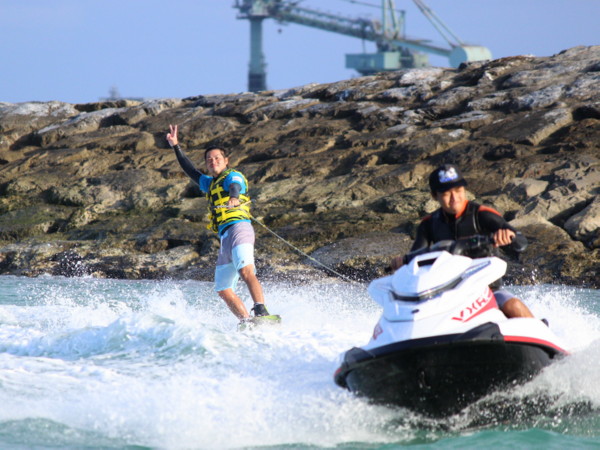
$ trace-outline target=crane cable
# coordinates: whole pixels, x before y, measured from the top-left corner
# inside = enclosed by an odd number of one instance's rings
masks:
[[[422,13],[452,48],[465,45],[463,41],[451,30],[449,28],[423,0],[412,0]],[[358,0],[340,0],[349,3],[361,5],[379,9],[382,9],[382,6],[367,2]],[[402,10],[396,9],[392,9],[392,11],[399,12],[403,12]],[[453,37],[454,43],[452,40]]]
[[[412,0],[420,10],[426,17],[434,27],[453,49],[457,44],[464,47],[464,44],[458,36],[449,29],[447,25],[443,22],[423,0]],[[455,39],[454,43],[447,37],[446,32]]]

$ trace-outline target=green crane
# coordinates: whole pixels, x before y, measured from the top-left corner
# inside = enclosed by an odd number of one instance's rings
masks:
[[[238,18],[250,20],[250,61],[248,79],[248,90],[252,92],[266,90],[266,68],[265,59],[262,49],[262,21],[271,18],[282,23],[294,23],[357,38],[375,43],[377,48],[375,53],[346,54],[346,67],[353,69],[364,75],[385,71],[429,66],[428,53],[447,57],[451,67],[457,67],[463,62],[491,59],[491,52],[486,47],[463,44],[422,0],[412,0],[448,43],[448,47],[442,47],[430,44],[428,40],[408,39],[404,34],[405,12],[396,10],[393,0],[382,0],[382,21],[359,18],[349,18],[298,6],[299,0],[236,0],[234,7],[239,10]]]

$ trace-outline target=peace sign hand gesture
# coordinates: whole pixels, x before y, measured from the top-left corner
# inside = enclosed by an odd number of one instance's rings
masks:
[[[170,146],[173,147],[178,144],[178,139],[177,135],[178,131],[178,125],[171,125],[170,123],[170,133],[166,134],[166,138]]]

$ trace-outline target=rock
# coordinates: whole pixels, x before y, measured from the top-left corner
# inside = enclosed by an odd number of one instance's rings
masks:
[[[494,121],[494,115],[486,113],[482,111],[469,111],[457,116],[432,123],[431,126],[446,127],[469,129],[476,129],[484,125],[488,125]]]
[[[568,125],[572,120],[572,114],[570,110],[565,108],[551,110],[537,110],[531,113],[519,114],[503,119],[483,128],[478,132],[478,136],[492,136],[506,139],[510,141],[532,145],[538,145],[543,140],[560,129]]]
[[[417,70],[408,70],[399,72],[398,85],[402,86],[413,85],[433,85],[437,82],[441,81],[441,78],[445,72],[443,68],[431,67]]]
[[[558,85],[552,85],[516,98],[509,102],[509,107],[516,111],[527,110],[531,110],[548,107],[558,102],[564,94],[565,86],[563,83]]]
[[[426,85],[424,86],[407,86],[388,89],[375,96],[375,99],[390,102],[412,102],[418,100],[425,100],[430,98],[433,94],[430,88]]]
[[[563,223],[570,216],[580,211],[594,198],[595,194],[600,188],[600,165],[595,160],[579,162],[574,158],[561,168],[553,171],[554,182],[540,194],[525,201],[523,210],[517,214],[517,217],[531,215],[543,217],[556,223]]]
[[[568,234],[561,228],[544,219],[532,217],[511,221],[511,225],[520,230],[527,238],[529,242],[528,248],[520,257],[520,264],[511,266],[509,270],[509,277],[521,283],[560,283],[572,284],[578,279],[580,283],[594,285],[593,281],[582,275],[585,271],[580,262],[574,263],[586,254],[586,250],[581,242],[573,241]],[[598,262],[595,267],[600,269]]]
[[[24,145],[28,143],[27,135],[33,131],[47,127],[79,114],[79,112],[74,105],[54,101],[45,103],[39,102],[31,102],[15,104],[8,104],[4,103],[0,104],[0,141],[0,150],[8,150],[13,144]]]
[[[564,226],[566,231],[575,239],[588,243],[593,248],[600,248],[600,195],[597,195],[593,201],[578,213],[572,216],[566,221]]]
[[[274,119],[280,118],[295,112],[320,103],[317,99],[306,99],[300,97],[296,98],[292,98],[269,104],[258,108],[244,115],[246,120],[251,121]]]
[[[404,234],[390,233],[373,233],[354,238],[342,239],[332,244],[320,248],[314,252],[310,256],[318,262],[310,260],[318,269],[325,270],[329,275],[336,274],[327,269],[332,269],[345,276],[364,281],[368,281],[378,276],[383,276],[385,268],[389,266],[392,258],[407,253],[413,243],[410,237]]]
[[[449,162],[458,164],[469,181],[469,198],[491,205],[520,226],[532,244],[519,260],[511,259],[508,279],[518,283],[553,282],[600,287],[600,232],[598,228],[598,194],[600,190],[600,46],[573,48],[549,57],[517,56],[463,65],[458,70],[434,68],[401,70],[324,84],[311,84],[284,90],[139,101],[112,101],[72,105],[60,102],[0,103],[0,273],[34,276],[44,273],[73,276],[212,279],[218,241],[205,227],[207,201],[183,172],[165,139],[168,124],[179,124],[181,145],[197,167],[203,168],[204,149],[215,144],[231,150],[230,165],[238,168],[248,177],[257,233],[256,260],[260,274],[287,279],[321,276],[328,271],[308,263],[307,252],[345,276],[364,281],[381,274],[393,255],[407,251],[419,220],[438,206],[428,193],[427,176],[436,165]]]
[[[508,193],[510,197],[516,201],[521,203],[538,196],[543,193],[547,188],[550,182],[542,180],[529,178],[521,179],[523,178],[516,178],[511,180],[503,190]]]
[[[49,146],[65,136],[94,131],[98,130],[101,126],[119,125],[119,123],[115,123],[116,118],[120,112],[124,112],[123,108],[109,108],[91,112],[85,112],[77,115],[65,121],[55,123],[40,129],[35,132],[35,140],[37,145],[41,147]]]
[[[474,90],[472,87],[462,86],[457,86],[446,90],[440,94],[434,97],[425,104],[427,108],[432,110],[436,115],[452,115],[464,108],[465,103],[474,96]]]
[[[33,236],[44,235],[59,228],[60,224],[70,215],[70,210],[66,208],[47,206],[40,207],[36,206],[31,206],[14,210],[6,213],[0,217],[0,240],[9,241],[18,241]]]

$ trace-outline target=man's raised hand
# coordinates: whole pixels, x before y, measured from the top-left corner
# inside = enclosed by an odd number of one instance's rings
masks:
[[[178,139],[177,135],[178,131],[178,125],[171,125],[170,123],[170,131],[167,135],[166,137],[169,144],[172,147],[178,144]]]

